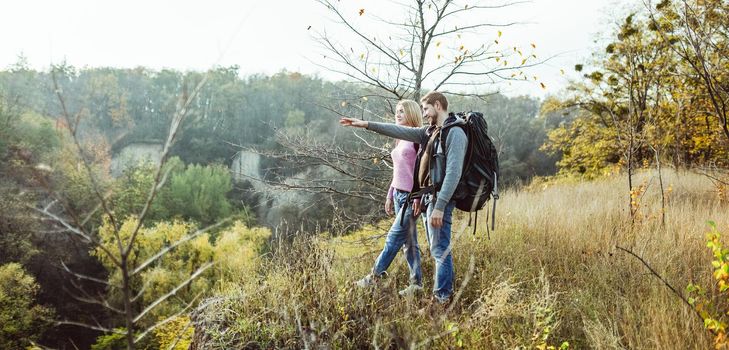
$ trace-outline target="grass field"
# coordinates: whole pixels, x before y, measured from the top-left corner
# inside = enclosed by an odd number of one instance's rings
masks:
[[[221,348],[239,347],[330,348],[466,348],[501,349],[558,347],[567,341],[570,349],[706,349],[712,347],[712,339],[695,312],[648,270],[638,259],[615,247],[625,247],[641,257],[683,295],[690,282],[713,288],[711,254],[705,245],[705,233],[709,231],[708,220],[715,221],[720,232],[729,233],[729,206],[706,176],[689,173],[664,172],[666,207],[663,225],[659,182],[652,172],[638,174],[632,200],[625,176],[590,182],[566,182],[534,183],[526,189],[504,192],[497,208],[496,230],[487,240],[485,214],[479,217],[478,233],[474,236],[466,215],[458,214],[453,224],[456,297],[447,308],[432,303],[429,291],[412,299],[400,298],[396,292],[407,285],[407,268],[403,258],[398,256],[389,271],[389,277],[372,290],[358,290],[351,283],[368,273],[383,243],[388,222],[347,236],[327,239],[308,236],[275,248],[269,258],[262,259],[256,275],[221,290],[213,305],[197,316],[204,329],[206,346]],[[421,228],[420,237],[426,291],[431,289],[433,264]],[[637,211],[633,221],[629,214],[631,206]],[[713,295],[721,307],[727,304]]]

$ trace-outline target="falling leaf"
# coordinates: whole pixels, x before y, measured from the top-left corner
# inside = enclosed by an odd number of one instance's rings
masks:
[[[514,78],[517,74],[516,73],[512,73],[511,76],[511,78]]]
[[[359,10],[359,15],[362,16],[364,14],[365,10],[365,8],[364,10],[363,8]]]
[[[365,55],[364,54],[363,52],[360,56],[360,59],[363,60],[364,60]]]
[[[546,85],[544,83],[540,83],[540,84],[542,88],[542,89],[546,89]]]
[[[441,58],[441,54],[438,54],[437,57],[437,59],[440,59]]]
[[[368,101],[368,98],[366,96],[362,96],[362,100],[364,101]]]
[[[494,40],[495,43],[498,44],[499,44],[499,41],[498,40]]]
[[[439,40],[437,43],[436,41],[436,47],[439,47],[441,43]]]
[[[500,57],[495,57],[496,62],[499,62],[500,61]]]
[[[405,55],[404,49],[403,51],[401,48],[400,53],[401,57]]]
[[[560,69],[560,72],[563,76],[565,73],[566,72],[562,69]]]
[[[460,39],[461,38],[461,34],[457,34],[457,38]]]
[[[536,48],[536,45],[533,43],[531,43],[532,48]]]
[[[468,5],[469,6],[467,3],[464,7],[464,9],[468,9]]]
[[[508,63],[505,59],[504,61],[504,66],[507,66],[508,64]]]
[[[342,101],[341,103],[341,107],[346,107],[347,103],[346,101]]]
[[[376,68],[374,67],[371,69],[372,73],[376,73]]]
[[[524,56],[523,55],[521,50],[519,50],[517,51],[520,56]]]
[[[502,32],[500,31],[498,31],[498,34],[497,34],[499,38],[502,36]]]
[[[312,26],[310,24],[307,29],[308,30],[310,30]]]
[[[521,65],[524,65],[526,63],[527,59],[526,58],[521,61]]]
[[[538,80],[537,76],[533,76],[533,78],[535,81]]]
[[[462,51],[464,49],[464,45],[462,45],[459,47],[459,51]]]
[[[534,54],[531,56],[536,59],[538,57]]]

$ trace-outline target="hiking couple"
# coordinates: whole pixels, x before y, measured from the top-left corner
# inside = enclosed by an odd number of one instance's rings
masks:
[[[447,303],[453,292],[454,269],[451,251],[451,232],[452,214],[456,203],[452,198],[460,180],[468,143],[467,135],[461,127],[448,127],[444,141],[439,135],[443,126],[463,123],[462,119],[448,113],[448,101],[442,93],[432,91],[421,98],[421,109],[415,101],[407,100],[400,101],[396,108],[395,124],[363,121],[355,118],[340,118],[340,125],[362,128],[384,135],[398,139],[392,152],[393,166],[393,177],[385,206],[387,213],[391,215],[393,207],[396,215],[386,239],[385,246],[376,261],[371,274],[355,283],[361,287],[373,285],[383,276],[399,250],[403,248],[410,271],[410,285],[398,293],[404,296],[413,295],[423,290],[419,248],[417,243],[416,218],[424,209],[424,222],[430,251],[435,263],[433,294],[438,303]],[[411,193],[426,192],[421,199],[417,198],[411,203],[407,203]],[[422,189],[433,188],[433,184],[441,184],[437,191],[418,191]],[[422,118],[429,122],[429,126],[421,126]],[[418,160],[418,149],[425,146],[420,154],[424,155]]]

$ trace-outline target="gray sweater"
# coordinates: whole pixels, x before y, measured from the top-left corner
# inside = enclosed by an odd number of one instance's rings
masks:
[[[446,140],[446,168],[443,183],[437,197],[437,201],[434,208],[443,211],[450,200],[455,190],[460,179],[468,142],[467,138],[463,130],[459,127],[454,127],[449,130]],[[369,121],[367,129],[386,136],[418,143],[425,139],[427,127],[418,128],[402,126],[390,123],[382,123]],[[437,148],[434,152],[440,152]]]

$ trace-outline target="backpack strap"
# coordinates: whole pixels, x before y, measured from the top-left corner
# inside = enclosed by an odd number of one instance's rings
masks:
[[[431,135],[436,130],[435,126],[430,126],[422,136],[419,143],[414,145],[417,152],[413,175],[413,187],[407,197],[402,209],[400,210],[406,211],[409,205],[414,199],[419,198],[428,193],[432,192],[432,185],[422,189],[419,187],[418,170],[420,166],[420,162],[423,155],[427,149],[427,144]],[[403,222],[404,212],[400,219],[401,226]]]
[[[492,210],[492,230],[495,230],[495,220],[496,202],[497,202],[499,198],[498,185],[498,176],[495,172],[494,175],[494,188],[492,192],[493,205]]]

